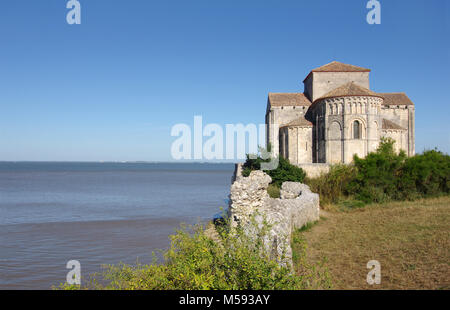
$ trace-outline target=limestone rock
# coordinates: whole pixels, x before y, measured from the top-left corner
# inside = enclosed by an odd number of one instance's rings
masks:
[[[232,216],[232,222],[240,222],[244,224],[248,222],[251,215],[256,211],[262,208],[266,203],[269,198],[267,191],[268,186],[272,180],[271,177],[266,174],[262,171],[252,171],[248,177],[237,176],[235,182],[232,184],[230,194],[230,209]]]
[[[280,198],[283,199],[293,199],[299,197],[302,193],[303,191],[310,192],[309,186],[308,185],[296,182],[284,182],[282,185],[280,192]]]
[[[231,187],[229,213],[232,225],[240,225],[248,235],[256,237],[258,229],[262,228],[264,222],[268,223],[270,227],[268,234],[265,237],[266,253],[277,259],[280,264],[286,266],[292,266],[292,262],[291,235],[294,229],[300,228],[309,222],[315,221],[319,219],[319,195],[311,192],[307,185],[295,182],[283,182],[281,190],[281,198],[275,199],[270,198],[267,192],[267,188],[272,180],[268,175],[261,171],[252,171],[249,177],[242,177],[240,166],[237,166],[234,181]],[[257,226],[251,226],[250,220],[253,216]]]

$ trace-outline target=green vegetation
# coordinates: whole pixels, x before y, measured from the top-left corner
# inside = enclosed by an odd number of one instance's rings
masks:
[[[450,196],[421,199],[413,201],[395,201],[384,203],[367,205],[363,208],[347,208],[343,213],[340,208],[330,209],[333,211],[321,211],[321,214],[326,216],[326,221],[322,220],[308,229],[295,231],[293,235],[294,240],[301,240],[300,244],[293,246],[293,257],[299,256],[303,253],[302,242],[308,246],[306,258],[310,262],[324,261],[333,283],[333,288],[340,289],[450,289],[449,280],[450,236],[449,226],[450,220]],[[366,267],[367,262],[374,259],[381,263],[381,284],[372,286],[367,284],[366,277],[369,270]]]
[[[304,232],[309,230],[315,225],[319,222],[317,221],[313,221],[315,222],[310,222],[302,226],[301,228],[297,229],[297,232]]]
[[[368,154],[363,160],[355,155],[353,163],[348,165],[344,164],[338,164],[331,166],[330,171],[316,178],[307,178],[304,171],[300,168],[289,163],[287,159],[280,157],[278,167],[273,170],[264,171],[273,178],[268,190],[269,194],[272,198],[279,198],[279,190],[283,182],[288,181],[307,183],[312,191],[319,194],[322,206],[334,205],[344,209],[358,208],[370,203],[379,203],[391,201],[408,200],[444,195],[448,195],[450,191],[450,156],[436,150],[430,150],[408,158],[402,150],[398,155],[394,150],[394,141],[388,138],[382,140],[377,150]],[[263,159],[259,156],[253,156],[247,155],[247,159],[243,166],[243,175],[248,176],[251,171],[261,169],[261,164],[274,159]]]
[[[348,198],[349,194],[347,188],[350,182],[356,177],[357,171],[353,165],[338,164],[330,167],[329,173],[323,174],[317,178],[309,178],[305,179],[305,183],[309,185],[312,192],[318,193],[320,197],[320,201],[322,206],[324,205],[335,204]]]
[[[274,184],[269,184],[267,191],[270,197],[273,198],[280,198],[280,188]]]
[[[402,152],[395,154],[392,140],[383,140],[376,152],[370,153],[363,160],[355,156],[353,165],[333,165],[329,172],[313,179],[306,178],[302,169],[290,164],[288,160],[279,157],[279,166],[274,170],[267,170],[273,181],[268,190],[270,196],[276,198],[280,196],[280,186],[284,181],[306,182],[313,192],[319,193],[322,205],[331,205],[331,212],[321,211],[327,215],[327,220],[308,224],[294,232],[292,238],[292,255],[295,271],[281,266],[267,254],[264,242],[268,227],[258,230],[257,238],[249,238],[241,229],[231,229],[228,222],[214,230],[213,236],[201,226],[180,229],[171,238],[171,246],[164,254],[164,262],[159,265],[155,259],[151,264],[132,266],[123,264],[107,267],[101,277],[95,275],[84,287],[61,285],[62,289],[175,289],[197,290],[208,289],[262,290],[283,289],[329,289],[334,282],[339,289],[369,288],[365,280],[367,273],[366,263],[374,258],[381,262],[383,272],[381,288],[441,288],[448,289],[448,262],[450,241],[448,227],[449,217],[450,157],[436,150],[427,151],[409,158]],[[243,168],[243,175],[248,176],[252,170],[260,169],[263,162],[270,162],[258,156],[253,160],[248,156]],[[388,202],[395,200],[417,200],[414,202]],[[424,200],[424,197],[446,196]]]
[[[228,225],[214,231],[216,236],[211,237],[203,227],[198,225],[189,229],[185,227],[177,231],[175,235],[171,236],[171,248],[164,253],[164,264],[157,264],[155,260],[152,264],[133,266],[122,264],[115,266],[108,266],[101,277],[97,276],[91,279],[82,287],[62,285],[61,289],[96,289],[153,290],[179,289],[194,290],[217,289],[230,290],[261,290],[306,289],[329,288],[330,284],[329,278],[326,272],[318,272],[314,264],[307,264],[303,253],[297,258],[305,263],[296,265],[297,273],[292,273],[290,268],[280,266],[277,262],[266,255],[264,242],[268,227],[258,230],[257,237],[250,238],[240,229],[230,230]],[[298,245],[304,247],[304,243]]]
[[[450,187],[450,156],[435,150],[428,151],[408,158],[403,151],[396,155],[393,147],[394,141],[390,139],[383,139],[377,151],[369,154],[363,159],[354,156],[354,163],[350,165],[333,165],[329,172],[313,179],[308,179],[304,181],[310,186],[312,191],[319,193],[322,205],[333,204],[346,208],[360,207],[365,204],[372,203],[380,203],[397,200],[412,200],[420,198],[448,195]]]
[[[449,193],[450,183],[450,156],[444,154],[435,150],[427,151],[421,154],[408,158],[402,150],[398,155],[393,150],[393,141],[389,140],[385,140],[380,145],[379,149],[375,152],[370,154],[364,159],[354,158],[356,168],[358,172],[355,179],[351,181],[348,187],[349,192],[355,195],[358,199],[367,203],[376,202],[378,203],[393,200],[409,200],[426,197],[431,197]]]
[[[247,159],[242,168],[242,175],[247,178],[253,170],[261,170],[261,163],[267,163],[273,160],[278,162],[276,169],[270,170],[263,170],[273,179],[271,184],[275,185],[278,189],[281,188],[282,183],[287,181],[298,182],[303,183],[306,175],[303,169],[294,165],[290,164],[288,160],[282,157],[276,158],[263,159],[260,155],[247,155]],[[261,148],[260,152],[269,152],[262,149]]]

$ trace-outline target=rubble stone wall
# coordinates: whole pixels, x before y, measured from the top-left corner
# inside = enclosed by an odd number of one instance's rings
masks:
[[[313,222],[319,220],[319,195],[311,192],[308,186],[304,184],[293,182],[283,182],[280,194],[280,198],[270,198],[267,191],[267,187],[272,181],[271,177],[262,171],[252,171],[248,177],[243,177],[241,172],[242,170],[239,163],[235,170],[235,175],[233,176],[230,194],[229,214],[231,218],[231,224],[235,226],[239,225],[249,234],[257,233],[251,223],[252,219],[258,225],[262,227],[264,220],[269,226],[269,231],[265,239],[266,251],[282,265],[292,266],[291,234],[296,229],[300,228],[309,222]]]

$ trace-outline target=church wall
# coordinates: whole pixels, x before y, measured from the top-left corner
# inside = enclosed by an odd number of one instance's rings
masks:
[[[332,163],[341,163],[343,160],[343,137],[342,120],[338,118],[334,118],[329,120],[328,135],[328,139],[329,157],[327,162]]]
[[[294,120],[304,116],[308,108],[309,107],[293,106],[286,106],[284,107],[273,107],[272,110],[274,113],[274,122],[279,124],[280,125],[284,125]]]
[[[399,125],[407,130],[407,131],[403,133],[402,142],[396,143],[403,149],[404,149],[408,156],[413,156],[415,153],[414,135],[415,135],[414,129],[415,113],[414,106],[409,106],[400,105],[396,106],[392,106],[386,107],[386,106],[381,109],[381,117],[387,119]]]
[[[304,115],[307,111],[308,107],[298,106],[286,106],[284,107],[272,107],[269,113],[268,122],[266,119],[266,124],[269,124],[268,128],[269,136],[268,142],[272,145],[273,154],[280,154],[279,139],[279,127],[284,125],[301,117],[304,117]]]
[[[383,107],[381,110],[381,114],[384,118],[392,121],[397,124],[406,129],[408,128],[408,119],[409,115],[408,111],[407,106],[390,106],[388,107]]]
[[[293,164],[308,163],[312,163],[312,127],[284,127],[279,129],[279,154],[290,161]]]
[[[318,145],[318,163],[326,163],[326,144],[325,140],[319,140]]]
[[[409,113],[409,121],[408,134],[407,132],[408,138],[408,155],[410,156],[414,156],[415,154],[415,108],[414,106],[410,106],[408,107]]]
[[[382,136],[391,138],[395,141],[394,148],[395,152],[398,153],[402,150],[407,151],[408,134],[406,130],[403,131],[399,130],[383,130],[382,132]]]
[[[347,83],[352,82],[360,86],[370,89],[369,76],[369,72],[313,72],[311,76],[307,79],[312,79],[314,82],[312,86],[312,102],[329,92]]]
[[[271,115],[269,103],[266,110],[265,118],[265,122],[266,126],[265,131],[266,142],[266,146],[270,143],[272,142],[272,138],[270,130],[271,126],[270,127],[271,120],[270,122]]]
[[[370,126],[371,126],[367,136],[368,136],[368,153],[375,151],[378,147],[381,135],[381,129],[382,123],[381,119],[379,115],[375,115],[371,117],[370,116],[370,120],[368,120]]]
[[[329,98],[322,100],[315,105],[313,110],[308,111],[308,107],[271,107],[266,121],[275,131],[270,137],[273,147],[274,154],[281,154],[295,164],[318,163],[326,164],[340,162],[349,163],[353,161],[353,155],[356,154],[360,157],[364,157],[378,148],[381,137],[386,136],[393,138],[396,142],[395,146],[396,150],[404,149],[410,157],[415,153],[414,139],[414,106],[397,105],[393,106],[383,106],[383,98],[368,96],[344,96],[339,98]],[[304,91],[310,100],[314,101],[329,92],[346,83],[353,82],[365,88],[370,89],[369,72],[313,72],[304,80]],[[287,139],[283,139],[284,147],[280,148],[279,143],[281,142],[278,135],[282,132],[273,124],[284,125],[303,116],[308,112],[308,119],[315,124],[312,128],[291,127],[285,131]],[[405,131],[393,130],[387,131],[382,129],[383,117],[406,129]],[[356,139],[353,135],[353,123],[356,119],[361,123],[361,137]]]
[[[297,150],[296,155],[291,162],[296,164],[307,163],[312,163],[312,127],[297,127],[295,128],[297,139]]]
[[[349,163],[353,161],[353,157],[356,153],[360,158],[364,158],[367,154],[367,115],[356,114],[354,115],[347,115],[345,123],[346,123],[345,143],[344,160],[345,163]],[[360,129],[361,139],[354,139],[353,125],[356,120],[360,123]]]
[[[287,139],[288,131],[286,127],[280,129],[279,138],[279,154],[285,158],[289,157],[288,156],[288,143]]]
[[[298,142],[297,132],[297,128],[290,128],[292,127],[288,128],[289,136],[288,138],[289,142],[289,150],[288,159],[290,163],[297,163]]]
[[[325,141],[326,128],[325,121],[326,123],[325,114],[325,107],[322,103],[315,107],[314,115],[316,122],[314,130],[315,134],[315,145],[316,149],[314,150],[316,153],[316,158],[315,162],[320,163],[326,163],[326,139]]]
[[[361,139],[357,140],[353,139],[352,140],[348,140],[344,142],[347,144],[347,151],[345,154],[344,163],[349,163],[353,161],[353,157],[355,154],[359,156],[357,157],[364,158],[366,155],[366,148],[367,140]]]
[[[309,98],[312,103],[313,99],[312,101],[313,88],[312,90],[313,84],[313,74],[312,74],[308,76],[306,80],[305,78],[304,85],[304,92],[308,98]]]
[[[298,164],[299,167],[303,169],[308,177],[313,178],[319,177],[322,174],[328,173],[330,168],[330,165],[326,163],[311,163],[307,164]]]
[[[350,163],[353,159],[353,155],[356,154],[360,157],[364,157],[371,151],[378,147],[380,132],[380,119],[378,114],[382,99],[375,97],[353,96],[351,97],[331,98],[321,101],[316,107],[314,113],[317,120],[317,132],[318,158],[317,162],[324,163]],[[355,139],[353,132],[353,125],[356,120],[360,123],[360,138]]]

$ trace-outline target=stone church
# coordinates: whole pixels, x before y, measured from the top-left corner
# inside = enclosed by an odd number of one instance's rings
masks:
[[[304,93],[269,93],[265,121],[267,125],[267,143],[271,144],[273,152],[289,159],[291,163],[303,166],[314,164],[350,163],[355,153],[362,158],[377,148],[381,137],[392,137],[395,141],[396,151],[403,150],[410,156],[415,154],[414,139],[414,104],[405,93],[378,93],[370,90],[369,79],[370,69],[333,61],[333,62],[312,70],[304,80]]]

